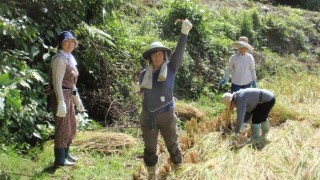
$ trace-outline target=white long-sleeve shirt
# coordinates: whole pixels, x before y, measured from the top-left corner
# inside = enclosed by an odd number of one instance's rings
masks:
[[[240,85],[246,85],[256,80],[256,76],[255,65],[254,59],[252,55],[248,53],[246,53],[243,55],[239,54],[241,53],[236,53],[230,57],[228,67],[225,73],[224,78],[227,82],[229,79],[231,74],[231,81],[233,84]]]
[[[60,101],[64,100],[63,91],[63,81],[65,74],[66,69],[68,65],[72,67],[75,67],[77,64],[72,54],[68,54],[63,51],[64,50],[59,50],[55,56],[53,58],[51,62],[52,76],[52,83],[57,100]],[[77,76],[79,75],[77,68],[74,68],[74,75]],[[74,84],[74,89],[76,88]]]

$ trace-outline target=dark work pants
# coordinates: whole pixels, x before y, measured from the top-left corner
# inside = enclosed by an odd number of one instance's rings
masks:
[[[255,124],[260,124],[262,122],[266,121],[269,115],[269,114],[275,103],[275,98],[272,98],[272,100],[257,105],[257,106],[252,112],[252,123]]]
[[[177,164],[182,162],[182,155],[180,147],[178,142],[178,138],[176,126],[176,117],[174,113],[174,110],[170,110],[165,112],[156,112],[154,117],[155,125],[153,130],[151,124],[152,117],[149,111],[143,109],[141,113],[140,120],[141,127],[144,144],[145,148],[144,149],[144,161],[147,166],[154,166],[158,163],[157,146],[158,136],[160,131],[166,145],[167,149],[170,154],[170,158],[173,163]]]
[[[237,85],[232,83],[231,86],[231,93],[236,92],[241,89],[251,88],[250,87],[251,83],[250,83],[246,85]]]

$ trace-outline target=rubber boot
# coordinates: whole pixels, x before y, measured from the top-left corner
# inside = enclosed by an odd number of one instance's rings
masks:
[[[147,166],[148,176],[148,178],[146,179],[151,180],[156,180],[156,166]]]
[[[267,120],[261,123],[261,125],[262,135],[261,135],[264,139],[266,136],[269,131],[270,127],[270,122]]]
[[[76,164],[72,162],[71,162],[67,160],[66,161],[65,154],[65,148],[54,148],[54,152],[55,160],[54,165],[59,166],[72,166]]]
[[[256,141],[260,138],[260,134],[261,124],[252,124],[251,127],[251,141]]]
[[[77,160],[77,158],[73,156],[69,153],[69,149],[70,145],[68,145],[66,149],[65,147],[65,158],[70,161],[72,162],[76,162]]]

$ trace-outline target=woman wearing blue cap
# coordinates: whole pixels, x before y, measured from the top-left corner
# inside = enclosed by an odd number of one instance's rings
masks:
[[[59,34],[58,38],[60,50],[58,50],[57,54],[52,58],[51,65],[51,84],[52,84],[54,93],[52,95],[52,109],[54,114],[55,124],[54,152],[55,160],[54,164],[58,166],[70,165],[70,166],[74,165],[77,159],[69,154],[69,148],[76,133],[76,118],[75,114],[74,105],[76,105],[77,110],[81,112],[85,110],[76,88],[77,78],[79,74],[77,67],[76,68],[77,63],[75,59],[71,53],[78,45],[78,41],[74,37],[70,31],[64,31]]]

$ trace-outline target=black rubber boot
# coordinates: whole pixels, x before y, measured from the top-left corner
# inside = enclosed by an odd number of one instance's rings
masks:
[[[69,162],[71,161],[66,160],[65,155],[65,148],[54,148],[54,152],[55,160],[54,165],[59,166],[72,166],[76,164],[73,162]]]
[[[65,147],[65,158],[70,161],[72,162],[76,162],[77,160],[77,158],[73,156],[69,153],[69,149],[70,145],[68,145],[66,149]]]

